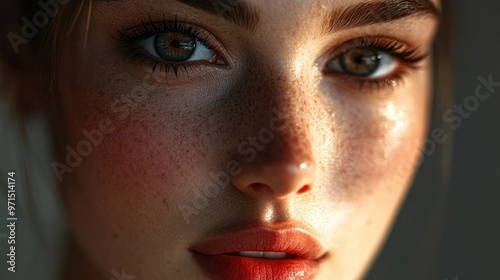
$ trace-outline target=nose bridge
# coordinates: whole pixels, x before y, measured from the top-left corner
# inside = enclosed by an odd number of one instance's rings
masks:
[[[260,78],[252,79],[254,82],[252,92],[256,102],[257,106],[251,117],[255,118],[257,131],[255,132],[261,142],[269,146],[269,149],[264,149],[262,154],[266,154],[274,160],[287,159],[291,161],[301,159],[311,161],[311,152],[312,148],[311,137],[311,126],[313,126],[314,119],[314,106],[318,104],[316,100],[314,84],[312,77],[308,77],[298,69],[297,64],[293,62],[285,67],[275,64],[276,69],[271,69],[267,74],[259,73]]]
[[[233,178],[233,184],[242,191],[253,196],[268,193],[280,198],[310,190],[314,178],[316,163],[314,152],[311,127],[314,121],[315,91],[309,79],[298,75],[294,69],[290,69],[269,71],[267,75],[260,73],[258,78],[251,79],[251,85],[248,89],[247,98],[255,99],[248,104],[255,104],[254,110],[247,111],[255,121],[247,139],[239,145],[238,150],[241,157],[243,173]]]
[[[291,164],[299,165],[303,163],[309,164],[313,162],[312,145],[312,137],[310,128],[312,119],[310,117],[311,111],[306,101],[296,100],[292,100],[295,98],[289,98],[277,103],[273,108],[271,118],[267,117],[269,120],[270,127],[274,133],[274,137],[273,141],[269,143],[269,148],[264,150],[263,157],[267,157],[271,161],[282,161]]]

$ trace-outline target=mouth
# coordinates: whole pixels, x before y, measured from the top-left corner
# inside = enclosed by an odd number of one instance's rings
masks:
[[[306,280],[314,278],[318,271],[321,263],[327,255],[326,251],[316,239],[308,232],[299,228],[286,228],[274,229],[266,227],[255,227],[222,235],[195,245],[191,249],[193,256],[200,267],[210,279],[301,279]]]
[[[225,255],[239,256],[244,257],[254,258],[275,259],[289,259],[296,258],[296,256],[285,252],[274,252],[254,251],[239,251],[241,252],[226,253]]]

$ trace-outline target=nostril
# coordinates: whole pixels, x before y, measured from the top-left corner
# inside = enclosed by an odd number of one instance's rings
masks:
[[[310,191],[311,187],[308,185],[303,186],[297,193],[299,194],[302,194]]]
[[[254,197],[273,197],[278,199],[282,199],[292,195],[303,194],[312,191],[315,177],[316,165],[313,159],[312,151],[304,152],[297,152],[293,146],[285,145],[278,145],[279,143],[274,146],[268,146],[266,152],[262,153],[252,161],[243,161],[241,167],[243,171],[239,174],[231,176],[231,180],[235,188],[242,192]]]
[[[256,193],[260,193],[264,191],[264,189],[269,188],[267,189],[271,190],[271,188],[261,183],[254,183],[249,186],[252,192]],[[297,191],[297,194],[301,194],[309,192],[311,190],[311,186],[308,184],[305,185]]]
[[[264,187],[264,185],[259,183],[255,183],[251,185],[250,188],[251,188],[253,192],[257,192],[257,193],[261,191]]]

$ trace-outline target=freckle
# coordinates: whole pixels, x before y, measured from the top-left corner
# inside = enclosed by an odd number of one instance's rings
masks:
[[[167,199],[163,199],[162,202],[162,204],[166,207],[164,208],[169,208],[169,205]]]
[[[372,222],[371,219],[368,219],[366,223],[368,224],[366,225],[371,225]]]
[[[118,238],[118,234],[116,232],[112,232],[112,236],[113,240],[117,240]]]

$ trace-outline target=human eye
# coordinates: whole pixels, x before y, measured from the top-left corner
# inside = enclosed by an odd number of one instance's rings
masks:
[[[378,89],[382,89],[386,86],[393,86],[403,79],[412,70],[418,69],[420,67],[419,63],[427,57],[429,53],[421,53],[419,49],[413,48],[398,40],[381,38],[369,38],[371,37],[352,40],[339,48],[338,54],[327,62],[324,72],[333,75],[341,76],[350,82],[350,86],[354,82],[359,84],[359,89],[363,90],[366,86]]]
[[[159,70],[167,75],[173,72],[177,78],[183,74],[188,74],[199,69],[197,68],[209,66],[225,65],[224,59],[219,55],[221,46],[214,37],[208,31],[204,30],[200,27],[178,21],[170,21],[164,20],[160,22],[151,21],[142,23],[132,29],[120,30],[114,38],[125,51],[125,57],[133,62],[144,63],[153,71]]]

